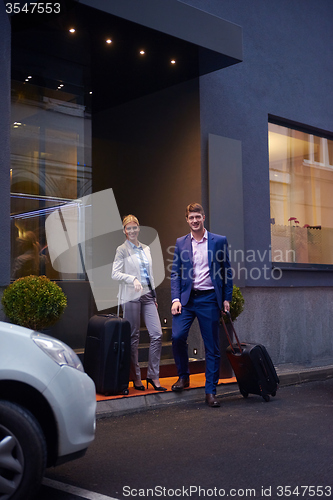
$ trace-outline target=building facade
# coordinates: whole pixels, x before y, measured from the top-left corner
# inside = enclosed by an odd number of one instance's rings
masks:
[[[135,213],[143,225],[157,230],[163,252],[166,277],[157,290],[162,323],[171,324],[169,272],[175,238],[186,233],[185,206],[192,201],[200,201],[206,210],[207,229],[227,235],[235,283],[242,289],[246,307],[236,323],[242,339],[265,343],[275,363],[329,364],[333,357],[333,96],[330,90],[333,69],[331,64],[333,7],[330,0],[281,0],[277,2],[233,0],[145,0],[139,3],[135,0],[84,1],[58,2],[60,13],[9,12],[5,5],[0,7],[1,47],[1,200],[0,284],[2,288],[21,274],[12,274],[23,244],[34,234],[43,263],[39,271],[58,281],[68,296],[69,308],[52,333],[79,350],[84,344],[87,321],[96,309],[87,276],[80,265],[60,274],[50,263],[45,235],[45,219],[52,211],[69,206],[81,197],[112,188],[121,215]]]

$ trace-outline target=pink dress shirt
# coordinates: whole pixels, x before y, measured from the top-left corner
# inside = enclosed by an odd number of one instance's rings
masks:
[[[193,260],[193,289],[198,290],[205,290],[214,289],[214,286],[211,280],[210,276],[210,272],[208,260],[208,242],[207,231],[205,228],[205,232],[203,238],[199,241],[195,240],[192,234],[191,235],[192,248]]]

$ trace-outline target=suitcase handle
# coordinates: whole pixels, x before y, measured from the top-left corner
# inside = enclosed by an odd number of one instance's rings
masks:
[[[231,317],[231,315],[229,311],[224,311],[226,312],[222,312],[221,317],[223,326],[229,343],[234,354],[235,354],[235,350],[232,344],[232,340],[231,339],[224,320],[223,315],[224,314],[228,317],[234,334],[241,354],[243,350],[237,334],[234,327]]]
[[[125,349],[125,342],[121,342],[120,355],[120,365],[122,366],[124,361]]]

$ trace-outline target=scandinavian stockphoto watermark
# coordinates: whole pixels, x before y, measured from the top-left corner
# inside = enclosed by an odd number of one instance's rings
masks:
[[[120,282],[111,279],[113,260],[117,249],[125,240],[120,214],[112,189],[107,189],[64,204],[56,209],[47,218],[45,224],[46,236],[50,258],[53,268],[58,272],[62,279],[70,279],[79,275],[83,277],[87,274],[98,312],[118,305],[118,299]],[[224,268],[221,264],[225,258],[225,250],[219,250],[214,256],[208,250],[208,259],[215,263],[212,269],[213,277],[218,274],[222,280],[228,277],[235,279],[267,280],[272,279],[277,280],[281,278],[283,272],[277,267],[273,268],[270,262],[285,262],[286,256],[275,253],[270,248],[262,253],[258,250],[247,250],[246,252],[234,249],[229,246],[229,253],[231,268],[225,271],[225,276],[221,276]],[[140,241],[149,246],[152,258],[155,287],[159,286],[164,279],[167,271],[169,280],[174,256],[175,246],[169,246],[166,250],[167,257],[165,266],[162,249],[157,231],[150,227],[140,226]],[[177,257],[185,260],[190,256],[184,255]],[[193,273],[192,266],[188,272]]]
[[[233,249],[231,245],[226,248],[217,250],[215,253],[208,249],[208,260],[213,263],[211,268],[212,278],[219,276],[219,278],[226,281],[228,277],[234,280],[250,279],[255,281],[264,279],[268,280],[272,279],[277,280],[281,279],[282,275],[282,270],[278,267],[278,263],[288,262],[290,257],[291,250],[284,251],[276,249],[273,252],[271,246],[263,251],[258,250],[245,250]],[[175,254],[175,245],[172,245],[167,248],[166,270],[171,274],[173,263],[176,263],[179,258],[183,265],[191,261],[191,256],[187,250]],[[193,267],[186,267],[180,266],[180,275],[182,279],[186,278],[185,274],[191,278],[195,277]],[[230,268],[228,269],[222,265],[226,260],[226,252],[228,249]],[[274,266],[271,265],[274,261]]]
[[[111,279],[113,260],[117,249],[125,240],[120,214],[112,189],[107,189],[64,204],[47,217],[45,224],[46,235],[50,258],[53,268],[65,279],[70,279],[69,276],[87,275],[98,311],[104,310],[117,305],[120,282]],[[162,249],[156,229],[140,225],[140,241],[149,246],[153,262],[155,287],[161,284],[165,277],[165,270]]]

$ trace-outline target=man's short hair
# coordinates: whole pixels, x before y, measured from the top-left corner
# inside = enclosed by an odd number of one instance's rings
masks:
[[[202,214],[203,217],[205,215],[203,207],[198,203],[190,203],[186,208],[186,210],[185,215],[187,219],[188,217],[189,212],[197,212]]]

